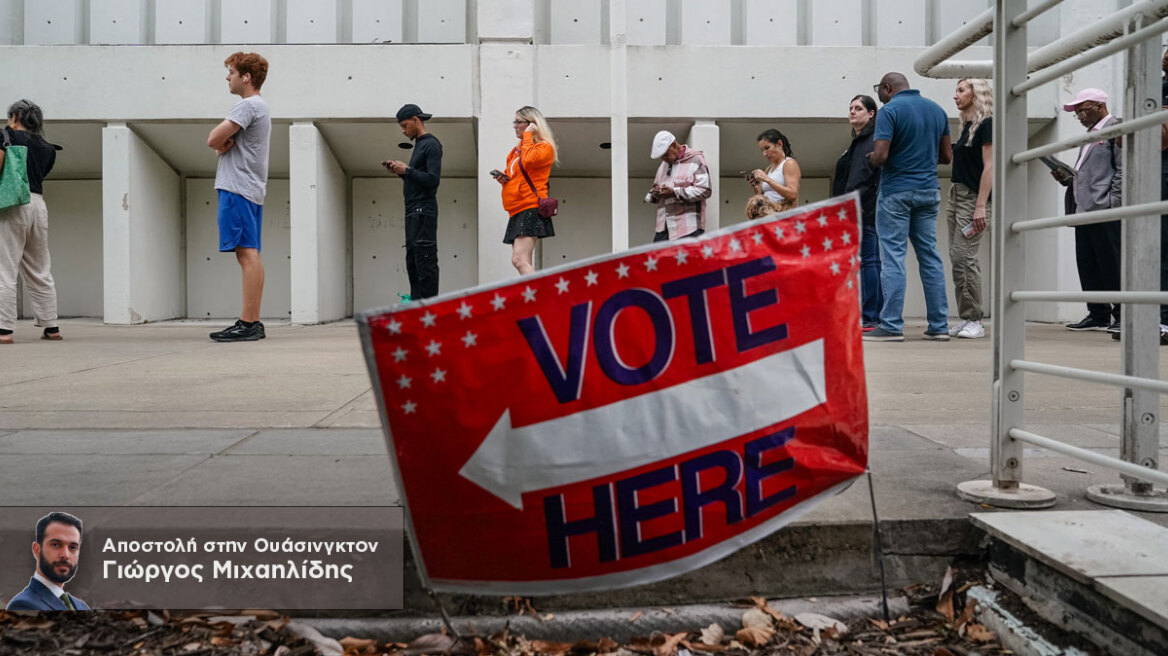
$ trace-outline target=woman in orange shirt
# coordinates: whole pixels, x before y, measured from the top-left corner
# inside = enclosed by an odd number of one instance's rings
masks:
[[[538,214],[538,200],[548,196],[548,181],[552,164],[558,160],[554,136],[542,113],[534,107],[524,106],[515,113],[513,128],[520,143],[508,154],[505,170],[490,172],[502,186],[502,204],[510,217],[503,242],[512,245],[512,263],[521,276],[533,272],[532,253],[537,239],[554,236],[553,221]],[[524,169],[531,184],[524,175]]]

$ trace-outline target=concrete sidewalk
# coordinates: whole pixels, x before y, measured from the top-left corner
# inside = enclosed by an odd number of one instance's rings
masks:
[[[0,505],[387,505],[398,504],[355,325],[349,321],[319,326],[268,325],[266,341],[219,345],[206,338],[220,323],[180,322],[135,326],[107,326],[93,320],[64,321],[62,342],[46,342],[27,321],[18,326],[15,345],[0,347]],[[865,343],[871,426],[871,465],[881,523],[890,526],[886,548],[908,554],[941,555],[958,539],[937,528],[984,509],[957,499],[956,483],[989,476],[990,340],[923,341],[923,325],[909,325],[907,343]],[[1027,429],[1104,453],[1119,454],[1120,394],[1119,389],[1029,375],[1026,389]],[[1057,325],[1029,325],[1028,358],[1039,361],[1115,372],[1120,366],[1120,346],[1103,333],[1072,333]],[[1118,475],[1039,449],[1026,450],[1026,481],[1058,492],[1057,510],[1100,508],[1084,497],[1088,484],[1119,482]],[[771,548],[803,539],[806,527],[871,525],[867,486],[859,484],[812,511],[791,529],[777,534]],[[894,528],[921,525],[913,541]],[[1168,525],[1168,515],[1141,514],[1152,521]],[[817,540],[827,549],[844,534]],[[33,485],[51,472],[54,486]],[[930,571],[942,561],[934,559],[921,566]],[[751,559],[759,551],[727,559]],[[758,571],[746,575],[757,584]]]

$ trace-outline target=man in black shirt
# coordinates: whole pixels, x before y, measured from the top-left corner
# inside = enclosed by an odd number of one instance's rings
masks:
[[[409,164],[396,160],[388,160],[381,163],[389,170],[402,178],[405,205],[406,263],[410,286],[410,298],[414,300],[437,296],[439,284],[439,271],[437,253],[437,226],[438,208],[435,194],[440,183],[442,150],[439,140],[427,131],[424,122],[433,116],[425,113],[415,104],[407,104],[397,111],[396,117],[403,134],[415,142],[413,152]]]

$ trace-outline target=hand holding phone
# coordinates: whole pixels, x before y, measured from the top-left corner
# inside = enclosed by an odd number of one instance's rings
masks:
[[[510,177],[506,174],[496,169],[493,169],[488,173],[497,180],[501,182],[509,181]]]

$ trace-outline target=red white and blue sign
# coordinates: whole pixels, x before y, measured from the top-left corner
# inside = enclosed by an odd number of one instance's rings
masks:
[[[867,467],[868,417],[859,323],[858,198],[853,194],[690,239],[637,248],[539,272],[533,275],[357,316],[422,582],[436,590],[528,595],[553,594],[636,585],[676,576],[720,559],[782,527],[816,500],[842,490]]]

